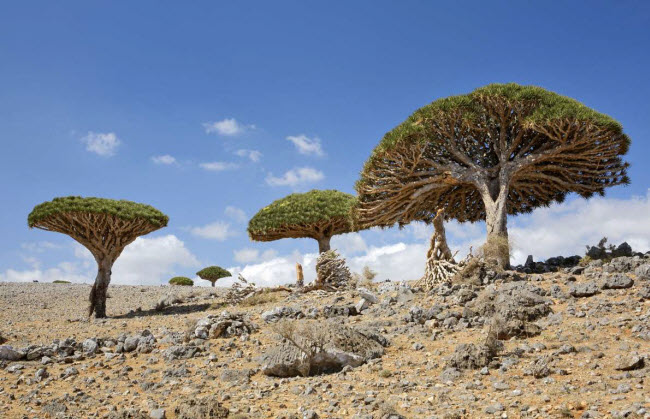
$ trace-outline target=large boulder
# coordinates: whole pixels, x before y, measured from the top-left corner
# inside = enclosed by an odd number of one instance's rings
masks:
[[[619,273],[613,273],[611,274],[606,274],[600,284],[602,289],[623,289],[632,287],[634,282],[627,274]]]
[[[7,345],[5,346],[0,346],[0,360],[11,361],[16,361],[20,360],[24,358],[26,354],[23,352],[15,349],[11,346]]]
[[[505,284],[498,288],[494,286],[489,286],[484,289],[469,307],[475,312],[485,317],[494,317],[493,330],[499,339],[508,339],[515,336],[533,336],[541,333],[541,328],[532,322],[552,313],[551,301],[545,297],[545,291],[526,282],[513,282]]]
[[[384,349],[374,336],[368,336],[362,332],[345,326],[330,323],[312,325],[319,328],[320,344],[302,334],[297,333],[290,339],[285,339],[276,346],[268,350],[261,358],[262,373],[269,376],[284,377],[315,375],[325,373],[337,372],[348,366],[357,367],[372,359],[380,357],[384,354]]]
[[[576,284],[571,286],[569,290],[569,294],[574,297],[577,298],[590,297],[599,293],[600,291],[598,286],[595,282],[591,281],[589,282]]]

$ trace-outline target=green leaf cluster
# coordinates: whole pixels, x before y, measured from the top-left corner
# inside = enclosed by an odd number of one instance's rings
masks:
[[[112,215],[125,220],[144,219],[153,226],[162,227],[166,226],[169,220],[169,217],[153,207],[148,205],[125,200],[116,200],[92,197],[86,197],[71,196],[55,198],[51,201],[45,202],[36,206],[28,216],[28,223],[29,227],[33,227],[39,222],[51,216],[62,213],[80,212]]]
[[[526,86],[513,83],[506,84],[490,84],[475,90],[468,94],[448,97],[439,99],[417,110],[401,124],[396,127],[385,135],[366,164],[364,172],[379,154],[391,149],[401,142],[410,140],[427,141],[426,128],[422,121],[434,119],[441,114],[462,111],[464,118],[471,121],[479,117],[482,112],[482,107],[479,101],[481,97],[500,97],[513,102],[530,102],[535,103],[535,109],[525,118],[524,122],[537,123],[568,118],[591,123],[610,130],[614,133],[618,134],[622,133],[622,126],[619,122],[607,115],[598,112],[573,99],[536,86]]]
[[[205,280],[215,281],[222,278],[232,276],[230,272],[218,266],[211,266],[203,269],[196,273],[196,275]]]
[[[330,221],[335,218],[350,218],[351,212],[356,203],[356,198],[352,195],[335,190],[313,190],[305,193],[295,193],[278,200],[263,208],[249,221],[248,229],[249,235],[262,235],[269,231],[277,229],[289,229],[293,226],[307,226]]]
[[[174,277],[169,280],[169,284],[172,285],[189,286],[193,286],[194,284],[193,280],[189,278],[180,276],[176,277]]]

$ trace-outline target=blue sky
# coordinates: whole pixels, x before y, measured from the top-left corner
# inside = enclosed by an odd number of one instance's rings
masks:
[[[169,227],[146,237],[119,272],[126,282],[158,282],[173,274],[191,275],[200,265],[217,264],[261,276],[260,282],[281,282],[296,259],[308,264],[317,245],[308,239],[252,244],[245,234],[246,220],[264,205],[291,192],[333,187],[351,193],[362,164],[384,133],[405,119],[413,110],[437,98],[467,92],[491,82],[513,82],[538,85],[576,99],[619,120],[633,141],[629,154],[631,186],[611,189],[606,200],[573,202],[510,221],[519,230],[517,258],[531,251],[543,258],[560,252],[581,252],[585,241],[606,233],[614,239],[630,240],[642,248],[650,243],[650,222],[642,215],[648,207],[649,114],[650,8],[647,2],[380,2],[153,2],[5,2],[0,7],[0,168],[3,202],[0,214],[0,280],[56,279],[56,275],[92,279],[92,264],[67,236],[27,229],[26,218],[34,205],[57,196],[78,195],[126,199],[152,204],[170,216]],[[403,272],[399,266],[409,260],[419,266],[428,230],[420,225],[405,230],[371,231],[341,239],[338,244],[354,265],[371,264],[389,277],[418,275],[416,271]],[[557,233],[540,227],[540,220],[556,211],[572,229],[578,224],[589,227],[558,245]],[[451,225],[451,240],[462,253],[484,235],[481,225]],[[627,210],[640,214],[627,231],[606,217],[621,216]],[[142,268],[147,263],[159,265],[158,269]]]

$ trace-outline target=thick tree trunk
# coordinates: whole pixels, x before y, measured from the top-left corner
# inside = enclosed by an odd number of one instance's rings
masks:
[[[499,193],[494,201],[490,195],[483,197],[486,213],[487,239],[485,248],[488,252],[487,256],[496,259],[499,266],[505,269],[510,267],[508,238],[507,223],[507,209],[506,205],[507,197],[507,193]]]
[[[91,291],[89,301],[90,299],[89,315],[95,314],[96,318],[106,318],[106,305],[107,291],[111,278],[111,271],[113,262],[107,259],[98,261],[98,273]]]
[[[331,237],[330,238],[329,236],[318,239],[319,249],[319,253],[322,253],[330,250],[330,241]]]
[[[214,287],[215,287],[216,281],[211,281],[211,286]]]

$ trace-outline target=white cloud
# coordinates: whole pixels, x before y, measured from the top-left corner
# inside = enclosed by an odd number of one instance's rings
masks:
[[[173,235],[160,236],[162,237],[148,238],[140,237],[127,246],[113,267],[112,283],[121,284],[145,284],[156,285],[162,283],[167,283],[168,279],[173,276],[176,267],[189,268],[199,267],[200,263],[194,255],[187,249],[182,241]]]
[[[170,155],[158,155],[160,156],[155,156],[151,157],[151,159],[155,164],[168,165],[172,165],[177,163],[177,162],[176,158]]]
[[[342,253],[350,255],[355,253],[362,252],[367,250],[367,245],[365,241],[362,236],[358,233],[350,233],[346,234],[336,235],[331,239],[331,247],[341,252]]]
[[[115,133],[96,133],[91,131],[85,136],[80,139],[86,146],[86,150],[105,157],[113,156],[121,142]]]
[[[206,225],[198,227],[193,227],[189,229],[190,233],[194,235],[202,238],[211,239],[219,241],[224,241],[231,237],[236,235],[236,232],[232,231],[230,224],[222,221],[217,221]]]
[[[293,143],[300,154],[309,155],[315,155],[320,156],[324,155],[321,144],[320,138],[316,137],[310,138],[303,134],[295,136],[290,136],[286,137],[287,140]]]
[[[173,235],[151,238],[138,237],[134,242],[127,246],[113,267],[111,280],[111,284],[132,284],[155,285],[166,283],[169,278],[174,275],[176,267],[189,268],[197,268],[200,264],[196,257],[187,249],[182,241]],[[55,280],[63,280],[79,283],[92,283],[96,275],[96,264],[90,252],[79,244],[75,244],[74,251],[75,260],[61,262],[52,268],[46,269],[35,268],[21,271],[10,269],[0,274],[0,281],[19,282],[31,282],[35,280],[42,282],[51,282]]]
[[[227,206],[225,209],[225,215],[237,222],[242,223],[246,222],[248,219],[245,213],[242,209],[232,206]]]
[[[233,251],[235,261],[241,263],[250,263],[254,262],[267,261],[273,259],[277,257],[277,251],[270,249],[265,251],[260,254],[259,249],[247,248],[237,250]]]
[[[308,167],[304,167],[300,168],[296,168],[288,171],[281,177],[276,177],[271,174],[266,178],[266,182],[271,186],[289,186],[294,187],[316,182],[324,179],[324,175],[321,171]]]
[[[531,214],[509,220],[509,235],[513,238],[515,251],[513,257],[513,263],[523,263],[528,254],[533,254],[535,261],[558,255],[568,256],[573,254],[584,255],[586,245],[594,245],[603,237],[607,237],[610,243],[619,244],[626,240],[635,251],[649,251],[650,245],[650,189],[645,196],[620,199],[598,197],[587,200],[576,198],[571,201],[536,210]]]
[[[217,172],[222,171],[235,169],[239,167],[237,164],[229,162],[207,162],[205,163],[200,163],[200,167],[208,171],[213,171]]]
[[[60,249],[64,247],[63,245],[51,242],[45,241],[36,242],[24,243],[21,244],[21,248],[30,252],[37,253],[42,253],[54,249]]]
[[[260,161],[262,156],[261,152],[257,150],[243,149],[239,149],[234,153],[238,156],[247,158],[256,163]]]
[[[236,136],[240,135],[249,130],[255,129],[255,125],[246,125],[242,124],[233,118],[227,118],[220,121],[208,122],[202,124],[207,134],[214,133],[224,136]]]

